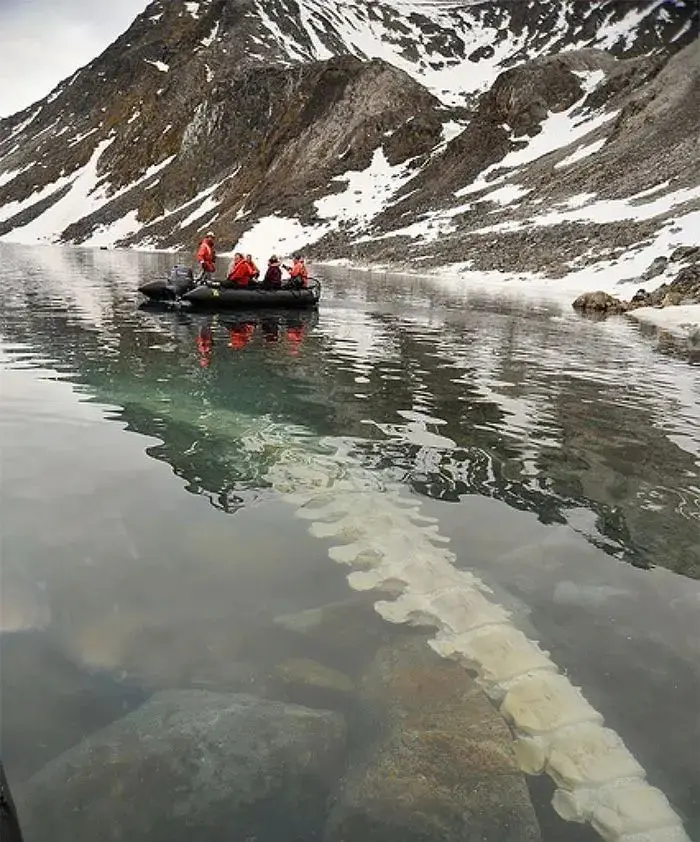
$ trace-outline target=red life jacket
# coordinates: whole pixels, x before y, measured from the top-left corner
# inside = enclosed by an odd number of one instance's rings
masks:
[[[216,263],[216,256],[214,247],[206,238],[200,245],[197,254],[197,262],[202,264],[205,271],[215,273]]]
[[[308,287],[308,271],[305,264],[300,261],[295,261],[290,272],[291,279],[300,281],[303,287]]]
[[[228,280],[234,282],[239,286],[243,287],[247,287],[253,275],[250,265],[244,260],[240,260],[232,269],[228,276]]]

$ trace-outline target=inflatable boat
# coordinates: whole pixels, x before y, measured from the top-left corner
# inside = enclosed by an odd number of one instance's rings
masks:
[[[156,280],[142,284],[138,289],[150,302],[198,309],[219,310],[251,310],[263,308],[288,309],[317,308],[321,293],[321,284],[316,280],[310,280],[307,288],[283,287],[279,289],[267,289],[259,286],[240,288],[224,286],[215,281],[200,284],[194,279],[192,271],[185,267],[175,266],[168,279]]]

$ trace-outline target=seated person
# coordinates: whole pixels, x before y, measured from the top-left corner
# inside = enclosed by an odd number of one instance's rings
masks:
[[[260,271],[253,259],[251,254],[246,254],[245,259],[251,268],[252,274],[252,279],[256,281],[258,280],[260,275]]]
[[[253,276],[253,272],[250,266],[241,253],[235,253],[232,261],[230,265],[227,277],[228,285],[236,287],[247,287],[251,285],[251,281]]]
[[[273,255],[268,261],[268,265],[262,284],[262,288],[273,289],[280,289],[282,285],[282,273],[280,263],[276,256]]]
[[[303,257],[295,256],[290,271],[290,286],[297,288],[306,288],[308,285],[308,271]]]

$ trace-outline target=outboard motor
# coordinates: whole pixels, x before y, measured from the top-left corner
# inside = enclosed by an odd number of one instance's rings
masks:
[[[177,265],[172,268],[166,284],[166,289],[171,293],[173,298],[178,298],[189,290],[194,287],[194,278],[192,270],[185,266]]]
[[[140,292],[153,302],[174,302],[196,285],[192,271],[189,267],[177,265],[172,268],[168,278],[147,282],[138,287]]]

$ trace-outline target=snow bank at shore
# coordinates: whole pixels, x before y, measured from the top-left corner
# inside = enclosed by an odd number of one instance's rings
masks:
[[[675,335],[689,340],[700,347],[700,304],[669,306],[661,308],[640,308],[629,312],[629,316],[642,322],[654,325]]]

